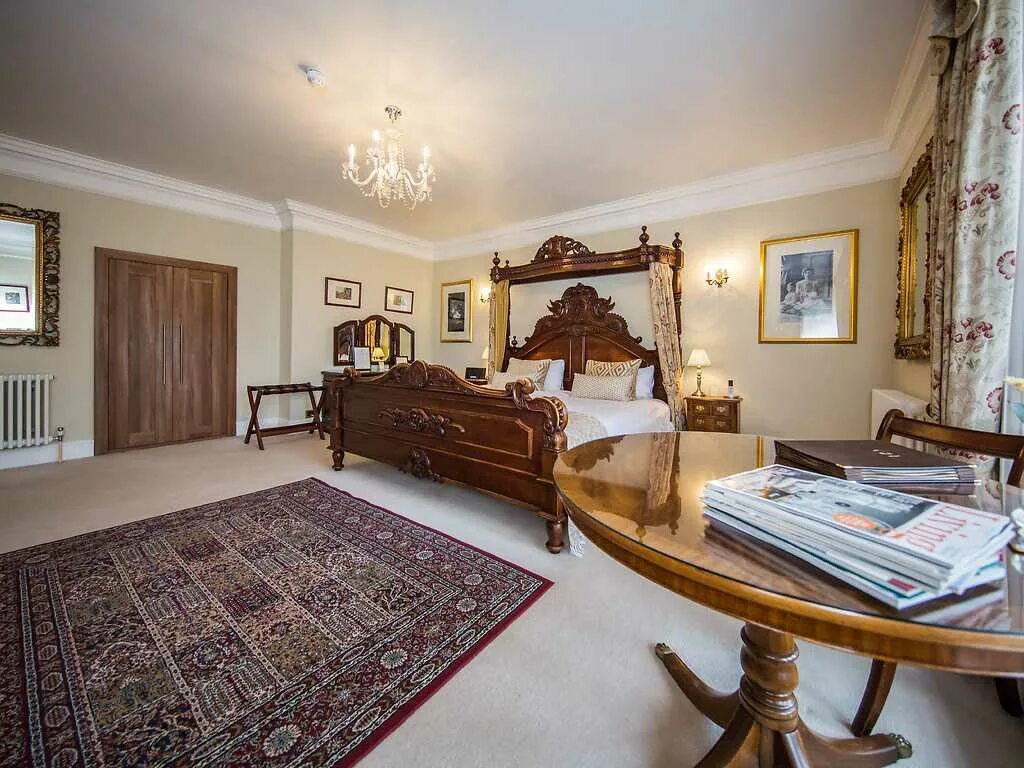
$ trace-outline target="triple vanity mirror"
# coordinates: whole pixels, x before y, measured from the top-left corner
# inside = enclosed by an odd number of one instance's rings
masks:
[[[58,321],[59,295],[59,213],[35,209],[27,209],[3,202],[0,206],[0,344],[12,345],[56,346],[59,342]]]

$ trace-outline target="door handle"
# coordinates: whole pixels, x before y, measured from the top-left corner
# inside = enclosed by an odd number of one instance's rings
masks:
[[[168,366],[167,362],[165,338],[166,326],[165,324],[161,324],[160,360],[162,365],[161,374],[162,383],[166,388],[167,384],[167,377],[166,375]]]
[[[179,352],[178,356],[179,360],[179,384],[183,384],[183,369],[184,365],[183,354],[183,335],[182,326],[178,325],[178,348]]]

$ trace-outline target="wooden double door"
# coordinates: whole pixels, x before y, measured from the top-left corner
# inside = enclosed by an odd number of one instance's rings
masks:
[[[95,453],[235,434],[236,268],[226,266],[96,248],[96,340]]]

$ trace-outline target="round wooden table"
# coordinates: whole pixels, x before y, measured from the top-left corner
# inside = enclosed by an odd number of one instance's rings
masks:
[[[1008,552],[1007,580],[904,611],[896,611],[795,558],[740,534],[709,526],[698,498],[706,481],[773,463],[774,439],[748,435],[684,432],[613,437],[588,443],[564,453],[555,464],[554,478],[561,498],[575,524],[596,545],[629,568],[691,600],[744,621],[740,662],[743,674],[737,692],[714,691],[699,679],[666,644],[658,643],[656,653],[679,686],[700,711],[726,731],[698,765],[881,766],[910,755],[910,742],[895,734],[833,740],[813,733],[801,720],[795,694],[798,678],[795,636],[881,659],[971,674],[1004,675],[1024,673],[1024,555]],[[1020,490],[991,483],[968,495],[942,497],[959,504],[1009,512],[1024,503]]]

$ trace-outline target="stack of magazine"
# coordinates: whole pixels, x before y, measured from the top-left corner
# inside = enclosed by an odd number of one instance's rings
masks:
[[[714,524],[737,530],[805,561],[899,610],[1005,577],[1002,559],[1003,548],[1014,536],[1013,523],[1005,516],[816,474],[779,464],[707,482],[702,495],[706,515]]]

